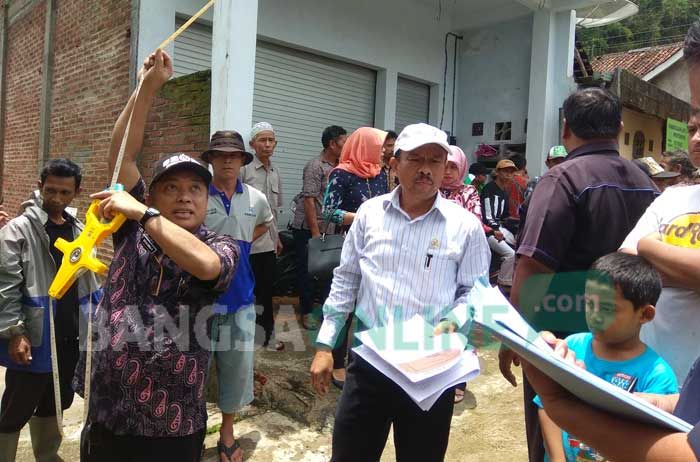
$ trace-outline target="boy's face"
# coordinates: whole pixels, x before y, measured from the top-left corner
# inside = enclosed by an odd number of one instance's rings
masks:
[[[611,284],[595,280],[588,280],[585,287],[586,305],[586,319],[589,329],[596,339],[606,344],[618,344],[626,342],[639,335],[640,327],[653,319],[655,310],[651,304],[635,310],[632,302],[624,298],[619,288]]]
[[[79,188],[76,187],[76,181],[75,177],[65,177],[48,175],[43,183],[39,182],[39,187],[43,202],[43,209],[50,215],[60,215],[70,204],[79,192]]]

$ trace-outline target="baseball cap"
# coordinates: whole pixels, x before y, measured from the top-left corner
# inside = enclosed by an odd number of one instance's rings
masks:
[[[445,132],[437,128],[424,123],[407,125],[401,132],[396,140],[395,149],[395,153],[402,151],[411,151],[427,144],[436,144],[443,148],[449,155],[450,149],[447,137]]]
[[[496,166],[496,170],[508,168],[512,168],[517,170],[517,168],[514,162],[508,159],[504,159],[500,161],[499,161]]]
[[[564,146],[559,145],[551,148],[548,154],[547,159],[548,160],[559,158],[565,158],[568,156],[568,152]]]
[[[273,133],[275,133],[274,129],[270,123],[266,122],[259,122],[254,125],[251,130],[250,135],[250,139],[253,140],[257,137],[256,136],[262,132],[268,131]]]
[[[211,184],[212,175],[207,167],[200,161],[182,152],[167,154],[160,158],[154,165],[154,175],[150,183],[151,187],[165,175],[174,171],[189,170],[203,178],[207,185]]]
[[[236,131],[228,130],[226,131],[217,131],[212,135],[208,150],[203,153],[201,157],[203,161],[210,162],[211,154],[215,152],[240,152],[245,155],[244,164],[246,165],[253,161],[253,155],[246,151],[244,142],[242,136]]]
[[[634,159],[634,162],[650,177],[656,179],[665,179],[678,177],[680,174],[680,172],[671,172],[667,171],[659,164],[656,161],[653,157],[642,157],[644,158]]]

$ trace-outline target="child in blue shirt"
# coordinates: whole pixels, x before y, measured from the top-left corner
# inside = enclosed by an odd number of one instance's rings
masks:
[[[671,368],[662,358],[640,340],[639,334],[642,325],[652,321],[655,315],[655,306],[662,288],[661,278],[656,270],[641,257],[622,253],[613,253],[596,260],[587,277],[585,292],[586,300],[586,319],[590,332],[571,335],[566,340],[569,347],[584,364],[589,372],[627,391],[661,394],[673,394],[679,392],[676,378]],[[548,461],[555,462],[604,461],[602,457],[592,448],[586,446],[575,437],[561,430],[547,415],[537,396],[534,401],[540,406],[539,415]]]

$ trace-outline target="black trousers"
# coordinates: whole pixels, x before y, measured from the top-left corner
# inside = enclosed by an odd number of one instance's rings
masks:
[[[52,373],[35,373],[11,369],[7,369],[5,376],[5,388],[0,405],[0,433],[12,433],[20,431],[29,421],[32,416],[43,417],[51,417],[56,415]],[[64,411],[72,405],[74,397],[74,392],[71,385],[78,359],[79,352],[77,339],[57,340],[58,362],[61,404]]]
[[[544,445],[543,436],[538,413],[539,409],[537,405],[532,402],[537,394],[529,383],[526,376],[523,373],[523,384],[524,406],[526,433],[526,437],[528,445],[528,458],[529,462],[544,462],[546,452]],[[558,338],[564,339],[573,333],[567,332],[556,331],[552,333]]]
[[[273,298],[273,286],[275,274],[276,260],[275,252],[264,252],[250,255],[250,264],[255,277],[255,285],[254,290],[256,305],[262,305],[263,311],[259,319],[259,323],[265,331],[267,339],[271,338],[274,328],[274,318],[272,298]]]
[[[306,315],[311,314],[313,307],[315,287],[315,281],[308,273],[308,242],[311,237],[311,231],[302,229],[293,229],[297,270],[297,284],[300,302],[300,310],[301,314]]]
[[[526,435],[528,446],[528,458],[529,462],[544,462],[545,452],[543,436],[538,413],[539,407],[532,401],[537,394],[529,383],[526,376],[523,373],[524,415],[525,413]]]
[[[126,435],[122,436],[114,434],[99,424],[93,424],[90,429],[86,450],[81,451],[81,462],[149,462],[158,461],[181,462],[197,462],[201,461],[205,430],[199,432],[192,435],[181,437],[167,437],[157,438]]]
[[[394,383],[357,355],[351,352],[351,360],[347,373],[347,377],[336,413],[336,418],[333,433],[332,462],[372,462],[379,461],[387,440],[390,429],[393,423],[397,462],[443,462],[448,445],[454,401],[454,388],[448,389],[428,412],[423,411]]]

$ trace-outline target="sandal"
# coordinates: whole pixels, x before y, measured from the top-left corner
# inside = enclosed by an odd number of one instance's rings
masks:
[[[233,462],[232,458],[235,453],[238,449],[242,449],[240,445],[238,440],[234,440],[233,446],[227,447],[220,439],[217,443],[217,450],[219,455],[223,454],[229,462]]]

